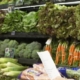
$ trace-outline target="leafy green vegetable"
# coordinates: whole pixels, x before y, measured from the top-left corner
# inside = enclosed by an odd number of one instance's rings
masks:
[[[24,56],[25,50],[27,53],[26,49],[20,49],[22,50],[16,49],[20,51],[17,53],[20,58],[24,57],[22,58],[26,57]]]
[[[23,24],[24,28],[23,26],[25,32],[30,32],[28,31],[33,32],[37,31],[36,25],[38,20],[38,14],[37,16],[38,13],[34,11],[30,12],[26,15],[24,16],[23,20]]]
[[[38,21],[38,12],[32,11],[28,13],[25,12],[20,10],[14,10],[13,12],[9,13],[6,14],[2,27],[0,29],[1,34],[2,33],[13,32],[11,31],[22,32],[36,32],[37,30],[36,26]],[[15,17],[14,18],[14,16],[15,16]],[[14,23],[14,24],[13,25],[13,23]]]
[[[24,49],[27,45],[26,43],[21,43],[20,45],[19,43],[18,50]]]
[[[6,14],[4,22],[1,28],[1,32],[4,33],[15,31],[23,31],[22,25],[23,27],[22,19],[23,17],[26,13],[22,11],[18,10],[16,10],[10,13],[8,13]],[[14,18],[14,16],[15,16],[15,17]],[[14,23],[14,24],[13,25],[13,23]]]
[[[29,59],[31,58],[32,53],[31,49],[26,49],[23,54],[23,57]]]
[[[37,51],[41,50],[41,46],[42,48],[41,43],[37,42],[38,41],[34,41],[26,45],[26,48],[22,42],[22,45],[18,45],[21,46],[17,48],[15,54],[16,57],[22,57],[20,58],[24,57],[23,58],[31,59],[29,58],[38,59],[39,58],[37,54]],[[22,48],[22,49],[21,50],[21,48]]]
[[[32,59],[39,59],[39,57],[37,53],[39,50],[33,50],[32,52],[32,56],[31,54]]]
[[[77,71],[75,70],[67,69],[66,72],[69,78],[74,78],[72,79],[79,80],[80,78],[80,73],[79,73],[77,69]]]
[[[15,40],[10,40],[9,44],[8,42],[8,47],[11,48],[17,48],[18,46],[18,42]]]
[[[79,31],[80,27],[80,17],[79,19],[80,15],[80,5],[74,6],[67,6],[55,4],[48,2],[50,3],[46,3],[46,6],[44,6],[40,7],[38,17],[39,15],[38,23],[37,27],[39,32],[45,34],[49,35],[50,36],[56,36],[56,38],[61,38],[66,39],[70,37],[75,38],[73,39],[78,39],[79,41],[80,37],[80,29]]]

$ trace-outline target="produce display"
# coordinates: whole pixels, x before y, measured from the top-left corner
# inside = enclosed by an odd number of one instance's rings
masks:
[[[36,26],[38,22],[38,12],[32,11],[28,13],[23,17],[22,23],[23,21],[23,26],[24,32],[37,32],[37,30]]]
[[[14,31],[21,32],[32,32],[37,31],[37,28],[35,27],[37,23],[38,17],[37,16],[37,12],[34,11],[27,13],[23,11],[17,10],[16,10],[11,13],[7,13],[4,20],[2,27],[0,29],[0,33],[6,33]],[[15,17],[14,18],[14,16],[15,16]]]
[[[65,40],[55,40],[57,41],[53,40],[51,45],[52,47],[52,54],[53,60],[54,60],[56,65],[58,66],[62,66],[73,67],[80,67],[80,43],[76,41],[74,41],[74,40],[70,42],[71,41]],[[54,43],[56,44],[53,44]]]
[[[80,69],[75,70],[67,69],[66,68],[66,72],[69,78],[74,78],[75,80],[79,80],[80,78]]]
[[[11,13],[7,13],[5,17],[4,22],[1,24],[3,24],[0,29],[0,33],[6,33],[14,31],[19,32],[35,32],[48,35],[53,37],[54,36],[59,39],[60,38],[66,39],[70,37],[74,39],[80,40],[80,33],[79,28],[80,24],[80,20],[79,16],[80,17],[79,13],[80,5],[72,6],[67,6],[55,4],[49,2],[45,4],[47,5],[45,6],[40,7],[38,11],[25,12],[20,10],[15,10]]]
[[[29,59],[33,58],[31,59],[39,59],[39,57],[37,53],[37,52],[41,50],[41,43],[33,41],[34,42],[29,43],[25,45],[25,43],[21,43],[15,51],[15,57],[24,58]]]
[[[60,39],[60,38],[64,38],[65,39],[69,37],[70,37],[80,40],[80,14],[79,16],[80,12],[79,9],[80,11],[80,5],[72,6],[67,6],[63,5],[55,4],[48,2],[50,3],[45,4],[47,5],[45,6],[40,7],[39,11],[39,15],[37,16],[39,16],[38,23],[37,27],[39,32],[45,34],[52,36],[55,36]]]
[[[1,10],[0,13],[0,34],[9,33],[14,32],[12,31],[19,32],[23,32],[27,33],[32,32],[34,33],[35,32],[48,35],[51,37],[55,37],[55,39],[53,39],[51,44],[50,45],[42,46],[42,44],[37,41],[33,41],[30,43],[24,42],[20,43],[16,40],[12,40],[8,39],[0,40],[0,76],[1,80],[16,80],[17,76],[21,73],[21,71],[29,67],[26,66],[22,66],[24,65],[19,64],[16,58],[34,59],[37,60],[39,59],[39,57],[37,53],[38,51],[47,50],[50,52],[52,57],[55,62],[56,65],[59,66],[76,67],[80,67],[80,42],[77,41],[78,40],[80,40],[80,5],[74,6],[69,6],[54,4],[50,2],[49,2],[45,4],[47,5],[45,6],[40,7],[38,11],[25,12],[20,10],[14,10],[13,12],[4,14],[6,13],[5,12]],[[50,0],[24,0],[23,3],[19,0],[16,0],[16,6],[21,5],[29,5],[38,4],[42,2],[46,2]],[[77,80],[79,80],[80,78],[79,70],[75,71],[70,69],[67,69],[66,72],[68,76],[68,77],[73,78]],[[69,42],[70,41],[66,39],[71,39],[72,37],[73,41]],[[10,52],[6,52],[7,48]],[[3,57],[8,57],[8,58],[2,58]],[[14,58],[9,58],[10,57],[12,57]],[[12,3],[13,0],[11,0]],[[75,41],[74,41],[75,38],[76,41]],[[10,51],[13,50],[13,52]],[[0,1],[2,2],[4,1]],[[0,3],[2,4],[4,3]]]
[[[3,80],[17,80],[18,75],[23,71],[23,70],[28,68],[28,66],[24,66],[18,63],[17,59],[9,58],[0,58],[0,79]]]
[[[7,2],[7,0],[0,0],[0,5],[8,3]]]
[[[36,41],[34,41],[30,43],[26,43],[22,42],[24,43],[19,43],[15,40],[13,40],[5,39],[4,41],[0,41],[0,57],[9,57],[10,56],[10,52],[6,54],[5,50],[7,49],[5,48],[14,49],[13,53],[11,54],[14,54],[13,57],[20,58],[33,59],[39,59],[39,56],[37,55],[37,51],[39,51],[43,48],[42,47],[41,43],[40,43]]]
[[[19,43],[15,40],[13,40],[5,39],[4,41],[0,41],[0,49],[1,47],[0,53],[0,57],[4,57],[5,55],[5,49],[8,48],[17,48],[18,44]]]

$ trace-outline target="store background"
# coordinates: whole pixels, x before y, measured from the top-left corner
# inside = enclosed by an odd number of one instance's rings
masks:
[[[15,32],[14,35],[12,31],[11,33],[1,34],[0,33],[0,38],[2,41],[8,38],[9,39],[13,40],[17,40],[19,42],[25,42],[29,43],[33,41],[37,41],[41,43],[43,47],[44,45],[45,47],[45,44],[46,40],[50,37],[48,35],[44,35],[35,33],[28,33],[30,34],[23,33],[19,33]],[[13,5],[16,5],[14,3],[10,3],[2,4],[0,5],[0,9],[4,10],[8,10],[8,7],[11,6],[14,6],[14,7],[14,9],[18,10],[16,9],[28,12],[34,11],[38,11],[39,7],[45,4],[45,2],[40,2],[40,5],[39,3],[35,5],[36,4],[29,5],[25,5],[24,3],[17,6],[15,6]],[[24,65],[27,65],[32,66],[33,63],[37,63],[41,61],[36,60],[32,61],[34,60],[21,59],[17,59],[20,61],[18,62]],[[75,1],[76,2],[75,0],[55,0],[51,2],[56,3],[60,3],[73,2]],[[72,5],[74,5],[73,3],[71,4],[69,4],[69,6]],[[76,0],[78,1],[80,0]],[[68,4],[66,5],[68,6]],[[78,4],[74,4],[76,5]]]

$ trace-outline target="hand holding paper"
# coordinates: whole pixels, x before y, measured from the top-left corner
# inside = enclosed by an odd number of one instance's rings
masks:
[[[51,57],[49,52],[48,51],[44,51],[42,52],[38,52],[38,54],[44,66],[46,72],[51,80],[55,79],[57,77],[61,77],[59,72],[58,71],[54,62]]]

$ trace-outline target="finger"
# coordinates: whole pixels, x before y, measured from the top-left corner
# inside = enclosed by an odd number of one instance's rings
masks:
[[[34,77],[30,75],[27,75],[27,76],[30,80],[34,80]]]
[[[21,75],[21,79],[24,80],[34,80],[34,77],[30,75],[26,75],[25,77],[25,75]]]
[[[27,71],[26,70],[22,72],[22,75],[26,76],[27,75]]]
[[[21,80],[26,80],[27,79],[26,76],[22,75],[21,76]]]

